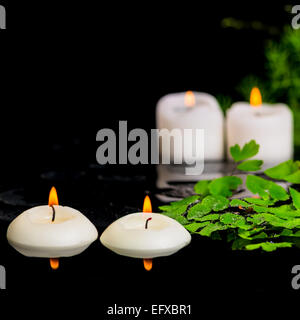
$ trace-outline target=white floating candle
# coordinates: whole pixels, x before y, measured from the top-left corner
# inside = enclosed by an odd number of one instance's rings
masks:
[[[45,205],[35,207],[25,211],[12,221],[7,230],[7,237],[8,241],[17,251],[26,256],[35,257],[45,257],[50,258],[67,257],[79,254],[87,248],[91,243],[97,239],[98,233],[94,225],[80,212],[70,207],[56,205],[50,206]],[[51,197],[57,197],[55,189],[52,188],[49,200],[49,205],[51,202]],[[58,204],[58,200],[53,202]]]
[[[157,129],[167,129],[170,131],[174,129],[179,129],[183,131],[183,129],[204,129],[204,160],[222,160],[224,156],[224,115],[216,99],[212,96],[206,93],[194,92],[189,91],[185,93],[176,93],[167,95],[161,98],[157,105],[156,115]],[[195,137],[195,132],[193,132],[192,139],[186,142],[186,146],[182,141],[182,146],[181,151],[185,148],[194,152],[196,140]],[[184,162],[190,162],[190,158],[184,158],[182,153],[180,154],[176,154],[176,145],[171,144],[171,159],[172,162],[176,156]],[[161,148],[170,148],[170,147],[163,142],[168,140],[162,138]],[[164,134],[161,135],[163,138]]]
[[[229,158],[232,159],[229,151],[230,147],[236,144],[243,145],[253,139],[260,145],[260,152],[252,159],[259,159],[264,160],[267,165],[283,162],[293,157],[293,116],[292,112],[288,106],[283,104],[276,104],[272,105],[262,104],[260,92],[256,87],[251,90],[250,103],[242,102],[235,103],[227,112],[226,128],[227,130],[227,153]]]
[[[150,259],[162,256],[167,256],[173,254],[190,243],[191,237],[187,230],[175,220],[161,214],[151,213],[152,210],[146,209],[144,205],[144,212],[135,213],[127,215],[113,222],[102,234],[100,238],[101,243],[106,247],[118,254],[135,258]],[[145,203],[150,200],[146,196]]]
[[[127,215],[113,222],[103,233],[100,238],[101,243],[108,248],[118,254],[136,258],[153,258],[161,256],[167,256],[176,252],[191,242],[191,235],[175,220],[161,214],[153,213],[146,213],[140,212]],[[148,220],[148,226],[146,230],[146,226]]]

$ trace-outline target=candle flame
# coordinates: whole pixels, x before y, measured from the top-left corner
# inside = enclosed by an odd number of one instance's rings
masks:
[[[55,187],[52,187],[49,194],[49,199],[48,204],[49,206],[53,205],[57,205],[59,204],[58,201],[57,191],[56,191]]]
[[[143,212],[146,213],[152,213],[152,208],[151,201],[148,195],[147,195],[144,200],[143,208]],[[150,271],[152,268],[152,259],[143,259],[143,261],[144,267],[146,271]]]
[[[144,200],[143,208],[143,212],[146,213],[152,213],[152,208],[151,201],[148,195],[147,195]]]
[[[50,258],[50,265],[53,270],[57,270],[59,267],[59,259],[57,258]]]
[[[193,107],[195,104],[195,96],[193,92],[192,91],[188,91],[185,93],[184,102],[185,106],[189,107]]]
[[[143,259],[144,267],[146,271],[150,271],[152,268],[152,259]]]
[[[250,105],[254,107],[260,107],[262,103],[262,97],[260,91],[257,87],[253,87],[250,94]]]
[[[49,206],[53,205],[57,205],[59,204],[58,201],[57,191],[56,191],[55,187],[52,187],[50,191],[49,196],[48,204]],[[50,265],[53,270],[57,270],[59,267],[59,259],[57,258],[50,258]]]

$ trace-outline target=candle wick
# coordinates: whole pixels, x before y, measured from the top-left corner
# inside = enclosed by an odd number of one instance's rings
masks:
[[[147,219],[145,225],[145,229],[149,228],[148,227],[148,223],[151,219],[152,221],[152,217],[151,217]]]
[[[56,213],[55,209],[53,205],[50,205],[50,207],[51,207],[53,212],[52,215],[52,222],[54,222]]]

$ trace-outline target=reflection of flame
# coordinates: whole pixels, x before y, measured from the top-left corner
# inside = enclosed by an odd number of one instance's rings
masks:
[[[151,201],[148,195],[147,195],[144,200],[143,208],[143,212],[146,213],[152,213],[152,208]]]
[[[50,258],[50,265],[53,270],[57,270],[59,267],[59,259],[57,258]]]
[[[193,107],[195,104],[195,96],[192,91],[188,91],[185,93],[184,102],[185,106],[189,107]]]
[[[57,191],[56,191],[55,187],[52,187],[50,191],[48,204],[49,206],[53,205],[57,205],[59,204],[58,201]]]
[[[143,212],[146,213],[152,213],[152,208],[151,201],[148,195],[147,195],[144,200],[143,208]],[[152,268],[152,259],[143,259],[144,266],[145,270],[150,271]],[[153,218],[148,218],[151,219]]]
[[[144,267],[146,271],[150,271],[152,268],[152,259],[143,259]]]
[[[260,107],[262,103],[262,97],[260,91],[257,87],[253,87],[255,88],[252,88],[250,96],[250,105],[254,107]]]

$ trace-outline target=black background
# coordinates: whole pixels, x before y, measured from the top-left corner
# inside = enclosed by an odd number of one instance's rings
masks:
[[[118,216],[141,209],[145,193],[153,193],[155,182],[155,168],[151,166],[112,166],[108,168],[98,167],[96,161],[96,132],[102,128],[118,129],[118,120],[128,120],[128,128],[155,129],[155,104],[162,95],[172,92],[192,90],[231,95],[235,101],[240,98],[234,89],[242,78],[250,73],[264,75],[263,49],[269,34],[249,29],[239,30],[221,27],[222,18],[229,17],[249,21],[258,20],[281,29],[283,25],[289,24],[291,17],[284,9],[284,4],[268,2],[219,3],[185,2],[179,4],[146,2],[126,3],[110,2],[88,3],[71,1],[10,4],[1,1],[7,8],[7,30],[1,30],[0,66],[0,88],[1,106],[0,121],[1,149],[0,183],[2,192],[19,188],[27,205],[17,203],[1,204],[2,215],[15,214],[33,205],[47,203],[48,192],[53,184],[57,187],[60,203],[80,209],[97,225],[99,233]],[[300,262],[299,252],[295,249],[281,250],[272,254],[241,252],[232,252],[228,244],[195,238],[190,246],[173,256],[154,260],[154,269],[148,273],[143,270],[141,261],[118,256],[107,250],[97,241],[81,255],[61,260],[61,268],[55,272],[50,269],[47,260],[22,257],[6,243],[6,229],[10,219],[2,219],[0,238],[0,263],[7,268],[7,297],[23,292],[18,296],[24,298],[29,291],[41,298],[51,291],[52,298],[46,298],[46,306],[64,303],[61,297],[76,296],[71,306],[80,309],[80,300],[88,297],[92,303],[86,310],[97,310],[101,320],[107,306],[116,303],[124,304],[177,303],[192,304],[194,317],[198,318],[209,301],[212,305],[211,313],[229,311],[240,297],[252,296],[250,305],[244,301],[245,308],[263,304],[266,298],[287,297],[298,295],[291,287],[291,268]],[[214,307],[225,301],[232,302],[231,307],[220,310]],[[153,197],[154,211],[160,203]],[[97,175],[104,175],[107,180],[98,180]]]

